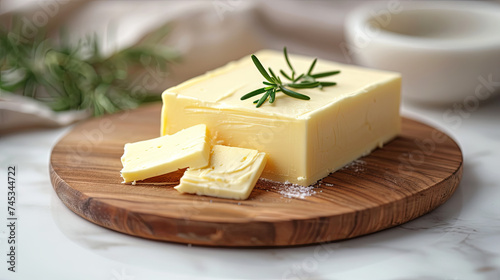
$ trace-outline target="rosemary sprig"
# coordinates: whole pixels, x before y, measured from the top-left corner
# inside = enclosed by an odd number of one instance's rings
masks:
[[[102,54],[99,41],[95,35],[83,38],[76,44],[70,44],[70,40],[63,33],[59,38],[59,43],[46,37],[45,30],[39,29],[36,36],[27,38],[22,34],[22,24],[20,18],[13,17],[10,31],[0,25],[0,90],[30,97],[45,103],[55,111],[74,110],[88,110],[95,116],[127,109],[134,108],[143,103],[160,100],[160,95],[150,91],[150,84],[136,84],[131,76],[147,69],[153,74],[162,77],[167,74],[167,65],[178,58],[178,54],[169,48],[158,43],[165,37],[165,27],[160,28],[148,36],[139,44],[115,52],[108,56]],[[145,77],[144,81],[159,77]]]
[[[296,76],[296,72],[289,59],[286,46],[283,51],[286,62],[292,73],[288,74],[281,68],[280,73],[291,83],[283,83],[280,77],[276,75],[271,68],[268,68],[269,74],[255,55],[251,56],[253,62],[258,70],[265,79],[263,83],[266,87],[259,88],[242,96],[240,100],[245,100],[263,93],[260,99],[258,99],[253,102],[257,108],[261,106],[268,100],[271,104],[275,102],[276,94],[277,92],[281,92],[291,97],[303,100],[310,100],[309,96],[302,94],[290,89],[291,88],[297,89],[312,88],[320,88],[337,85],[333,82],[317,81],[316,79],[335,75],[340,73],[340,71],[335,71],[323,72],[314,74],[312,73],[317,62],[317,58],[314,59],[307,72]]]

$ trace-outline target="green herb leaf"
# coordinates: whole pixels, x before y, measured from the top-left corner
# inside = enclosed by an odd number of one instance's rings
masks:
[[[270,94],[270,92],[273,90],[269,90],[261,97],[256,106],[258,108],[266,101]]]
[[[312,63],[307,73],[307,75],[311,75],[312,72],[314,68],[317,61],[317,58],[315,58]]]
[[[295,83],[300,80],[300,79],[304,77],[304,74],[300,74],[295,80],[292,81]]]
[[[287,85],[288,87],[295,88],[314,88],[319,86],[320,84],[320,82],[301,82],[303,83],[294,84],[296,83],[288,84]]]
[[[285,46],[283,50],[285,59],[289,67],[292,72],[295,72],[294,68],[293,68],[288,56],[287,49]]]
[[[261,63],[255,55],[252,55],[251,57],[255,65],[263,77],[271,83],[275,83],[274,82],[265,69]]]
[[[318,73],[313,75],[309,75],[314,78],[319,78],[326,77],[338,74],[341,72],[339,71],[330,71],[332,72],[328,72]]]
[[[276,84],[277,83],[281,83],[281,82],[278,78],[274,73],[271,68],[268,68],[270,73],[272,77]]]
[[[266,87],[262,87],[264,88],[260,88],[255,90],[251,92],[246,94],[239,99],[241,100],[245,100],[249,98],[265,92],[267,90]]]
[[[287,79],[291,81],[293,81],[293,79],[288,76],[283,70],[280,70],[280,73]]]
[[[282,82],[279,76],[277,76],[278,84],[282,84]]]
[[[276,95],[276,88],[274,88],[270,93],[269,103],[272,103],[270,104],[274,103]]]
[[[306,100],[310,100],[310,97],[306,95],[301,94],[292,90],[286,88],[282,86],[280,86],[280,88],[283,92],[284,93],[289,96],[292,97],[299,99]]]
[[[324,87],[333,86],[337,84],[336,82],[319,82],[320,86]]]

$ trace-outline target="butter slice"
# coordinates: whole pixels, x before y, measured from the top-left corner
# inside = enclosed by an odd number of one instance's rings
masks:
[[[214,145],[212,149],[209,167],[201,168],[190,168],[186,170],[180,181],[180,185],[175,187],[179,192],[242,200],[247,199],[253,189],[265,166],[266,162],[266,154],[255,150],[235,147],[231,147],[220,145]]]
[[[263,86],[263,78],[248,55],[242,59],[168,89],[163,93],[162,134],[173,133],[197,123],[205,123],[221,144],[258,150],[267,154],[268,160],[262,177],[272,180],[308,186],[320,179],[396,137],[401,130],[399,110],[400,101],[401,77],[398,73],[369,69],[356,66],[340,64],[319,59],[312,73],[340,70],[341,74],[317,80],[338,82],[336,86],[295,90],[311,97],[308,101],[292,98],[278,92],[274,104],[264,103],[259,109],[251,102],[261,96],[242,101],[240,97],[247,93]],[[271,67],[277,74],[280,68],[289,71],[282,52],[263,50],[255,54],[265,67]],[[313,57],[290,55],[291,62],[297,73],[307,73]]]
[[[123,167],[121,174],[125,183],[145,179],[175,171],[186,167],[199,168],[209,165],[210,151],[210,143],[207,128],[205,124],[199,124],[180,131],[172,135],[168,135],[148,140],[132,143],[125,144],[124,153],[121,159]]]

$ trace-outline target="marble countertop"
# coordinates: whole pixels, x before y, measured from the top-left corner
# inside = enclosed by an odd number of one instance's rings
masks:
[[[404,115],[429,123],[453,136],[462,148],[464,156],[463,178],[457,190],[448,202],[428,214],[400,226],[358,238],[325,244],[286,248],[248,249],[209,248],[152,241],[129,236],[100,227],[84,220],[65,207],[53,191],[49,176],[48,166],[51,148],[72,127],[21,132],[0,137],[0,187],[0,217],[7,225],[7,167],[13,165],[17,167],[17,260],[15,273],[8,271],[6,262],[8,229],[5,225],[1,227],[0,260],[0,279],[95,279],[118,280],[167,279],[500,279],[500,174],[498,167],[500,156],[500,131],[499,126],[500,98],[496,97],[484,102],[478,107],[451,105],[447,107],[434,108],[404,104],[402,110]]]

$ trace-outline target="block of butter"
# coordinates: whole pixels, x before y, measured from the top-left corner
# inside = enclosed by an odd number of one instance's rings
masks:
[[[210,152],[210,141],[206,125],[200,124],[182,130],[172,135],[165,135],[161,137],[134,143],[126,143],[124,149],[124,153],[121,159],[123,167],[121,174],[125,183],[145,179],[164,174],[188,167],[197,168],[205,167],[209,164]]]
[[[190,168],[186,170],[178,186],[174,188],[183,193],[187,193],[233,199],[238,199],[242,200],[247,199],[264,169],[266,162],[266,154],[255,150],[242,148],[218,145],[214,145],[211,152],[210,163],[206,168]]]
[[[252,99],[241,101],[241,96],[263,86],[263,78],[252,62],[251,57],[247,56],[239,60],[168,89],[163,93],[162,124],[161,131],[162,135],[171,134],[198,123],[205,123],[218,142],[225,145],[259,150],[268,154],[268,160],[262,177],[276,181],[284,181],[307,186],[324,177],[394,138],[400,131],[400,117],[399,113],[401,78],[398,73],[375,70],[320,60],[316,64],[314,73],[339,70],[341,74],[317,80],[338,82],[336,86],[308,89],[297,89],[298,92],[308,95],[311,99],[306,101],[293,98],[277,93],[275,102],[271,104],[267,102],[257,109]],[[264,50],[255,54],[265,67],[271,67],[277,74],[280,69],[288,70],[282,52]],[[313,58],[295,55],[289,55],[290,59],[297,73],[307,72]]]

